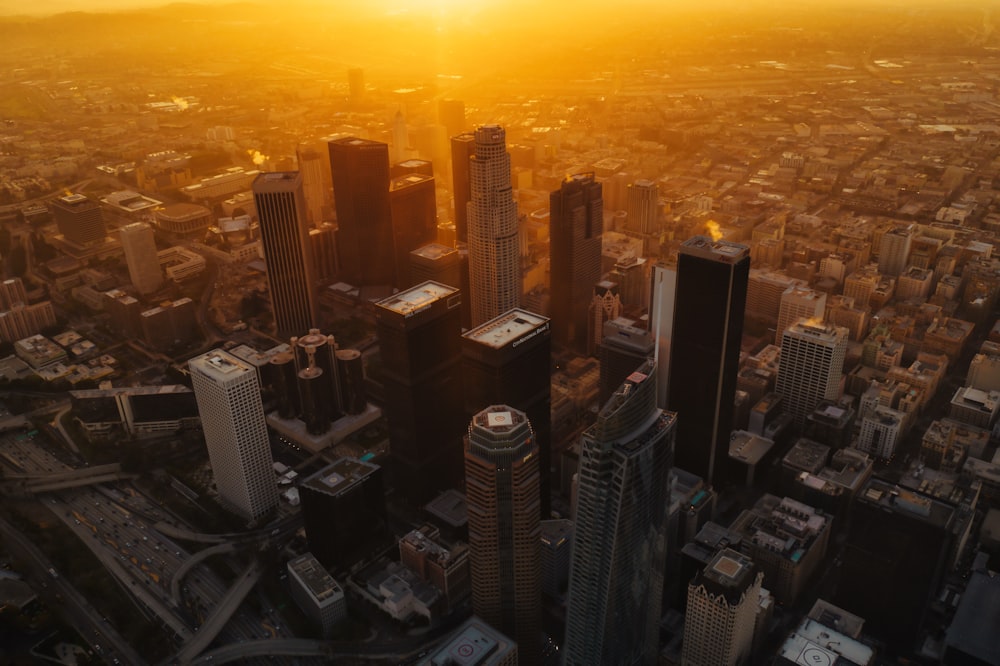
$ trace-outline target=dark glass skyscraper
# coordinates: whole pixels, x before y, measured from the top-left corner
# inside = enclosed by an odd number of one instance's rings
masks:
[[[594,286],[601,278],[601,241],[603,230],[603,204],[601,183],[595,181],[592,172],[568,177],[559,189],[550,193],[550,237],[551,307],[553,334],[556,344],[565,346],[581,354],[588,354],[588,313]]]
[[[402,289],[412,285],[410,278],[410,253],[424,245],[434,242],[437,236],[437,214],[435,196],[435,182],[434,177],[419,173],[410,173],[391,180],[390,200],[395,260],[396,287]]]
[[[310,250],[302,179],[299,172],[271,172],[259,174],[251,185],[258,214],[269,288],[278,337],[285,338],[307,331],[316,325],[316,288],[312,254]]]
[[[471,198],[470,159],[475,153],[475,134],[471,132],[464,132],[450,138],[452,167],[454,214],[457,241],[465,243],[468,239],[467,206]]]
[[[333,140],[328,143],[338,226],[337,245],[341,279],[357,286],[394,285],[394,263],[392,222],[390,200],[389,153],[387,144],[353,137]]]
[[[667,405],[678,417],[676,460],[677,467],[693,473],[716,485],[724,478],[722,467],[726,464],[732,427],[735,395],[750,261],[749,249],[743,245],[696,236],[684,242],[679,250],[675,294],[675,306],[671,339]]]
[[[550,330],[548,318],[520,309],[514,309],[462,335],[462,370],[465,413],[470,418],[490,405],[505,404],[525,412],[532,425],[535,436],[539,458],[541,496],[540,507],[542,519],[548,519],[550,507],[551,467]]]
[[[667,522],[670,497],[669,471],[672,465],[675,416],[656,407],[655,361],[651,359],[625,380],[602,408],[595,424],[583,433],[580,457],[576,518],[567,607],[566,638],[563,650],[564,664],[654,664],[659,642],[659,624],[667,541]]]
[[[426,501],[438,490],[455,486],[462,477],[462,435],[464,423],[462,411],[460,363],[460,316],[461,295],[458,289],[433,282],[426,282],[377,302],[375,310],[376,329],[384,366],[383,375],[385,410],[389,428],[394,486],[405,496],[415,501]]]

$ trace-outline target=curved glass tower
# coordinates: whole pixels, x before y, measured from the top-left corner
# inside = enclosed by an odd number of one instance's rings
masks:
[[[570,575],[566,635],[563,651],[565,664],[655,664],[667,537],[667,516],[670,494],[668,473],[672,465],[675,415],[656,408],[655,360],[649,359],[625,380],[603,407],[595,424],[583,434],[576,505],[576,525]]]

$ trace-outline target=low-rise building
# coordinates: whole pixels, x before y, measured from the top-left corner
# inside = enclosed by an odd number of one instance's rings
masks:
[[[743,536],[739,550],[751,558],[764,574],[766,585],[780,603],[793,603],[826,555],[831,525],[831,516],[796,500],[765,494],[752,509],[743,511],[730,528]]]
[[[287,562],[291,595],[293,599],[306,616],[321,627],[323,638],[329,638],[335,627],[347,617],[346,601],[344,592],[342,588],[311,553],[306,553]]]

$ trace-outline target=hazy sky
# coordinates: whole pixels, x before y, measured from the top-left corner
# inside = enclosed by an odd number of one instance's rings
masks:
[[[696,3],[689,0],[617,0],[613,6],[646,4],[660,8],[672,4],[682,8],[717,6],[732,4],[745,8],[749,4],[759,4],[762,8],[779,9],[783,6],[833,6],[855,4],[895,5],[904,7],[931,6],[947,7],[956,6],[995,6],[995,0],[700,0]],[[395,12],[432,13],[473,11],[491,7],[525,4],[525,0],[364,0],[360,3],[346,0],[298,0],[298,4],[312,4],[328,10],[340,5],[346,8],[381,6],[385,10]],[[171,0],[38,0],[32,3],[21,0],[0,0],[0,15],[22,14],[43,15],[71,11],[112,11],[171,4]],[[594,5],[609,6],[605,0],[538,0],[552,9],[561,3],[568,7],[577,7],[581,5]],[[177,0],[182,3],[199,4],[221,4],[235,0]]]

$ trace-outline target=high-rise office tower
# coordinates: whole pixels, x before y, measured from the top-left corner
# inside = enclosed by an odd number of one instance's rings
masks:
[[[626,223],[626,229],[635,233],[646,235],[656,232],[656,228],[658,212],[658,188],[655,182],[643,179],[639,179],[628,186],[627,193],[626,210],[627,214]]]
[[[475,153],[475,132],[464,132],[450,138],[451,151],[454,218],[457,241],[464,243],[468,241],[468,204],[471,200],[470,160]]]
[[[357,286],[394,285],[394,262],[390,188],[388,144],[354,137],[331,140],[328,145],[338,226],[337,247],[342,280]]]
[[[145,222],[135,222],[119,228],[120,239],[131,281],[133,285],[140,294],[148,294],[157,290],[163,284],[163,276],[158,259],[153,229]]]
[[[779,312],[774,344],[782,346],[783,332],[795,323],[803,319],[810,320],[814,323],[819,323],[824,320],[827,300],[827,294],[802,285],[790,285],[782,294],[780,301]]]
[[[551,465],[551,442],[550,323],[548,318],[520,309],[514,309],[467,332],[462,337],[462,370],[465,413],[469,418],[490,405],[505,404],[525,412],[532,425],[538,449],[541,493],[541,518],[548,518],[550,509]]]
[[[593,286],[593,291],[589,305],[588,316],[587,348],[585,352],[588,355],[595,353],[599,346],[603,337],[604,325],[608,322],[621,317],[623,312],[619,283],[609,280],[602,280]]]
[[[391,537],[386,509],[382,468],[372,463],[344,456],[307,477],[298,484],[301,503],[301,514],[310,550],[323,565],[332,570],[347,570],[359,560],[391,542]]]
[[[401,289],[411,285],[410,274],[410,253],[420,247],[435,241],[437,234],[436,203],[435,198],[435,182],[433,177],[415,173],[410,174],[391,180],[390,200],[395,258],[396,287]]]
[[[392,129],[392,151],[393,157],[392,161],[395,163],[401,162],[407,159],[407,153],[409,145],[409,136],[405,117],[401,108],[394,114]]]
[[[426,282],[377,302],[375,307],[376,331],[384,364],[383,376],[385,413],[387,417],[392,455],[394,485],[403,495],[416,501],[425,501],[436,491],[457,484],[462,476],[462,437],[463,424],[460,364],[460,319],[461,293],[456,288],[433,282]]]
[[[604,323],[602,340],[598,352],[600,363],[598,402],[603,405],[626,378],[648,359],[655,356],[655,341],[650,331],[636,326],[634,321],[621,317]]]
[[[331,175],[329,159],[325,152],[323,142],[311,142],[297,145],[296,150],[297,166],[303,180],[303,188],[306,205],[307,220],[312,226],[319,226],[326,218],[326,210],[332,206],[332,194]]]
[[[522,281],[521,277],[518,235],[517,206],[513,196],[510,174],[510,157],[506,149],[504,129],[498,125],[486,125],[475,130],[475,152],[469,163],[471,199],[467,206],[470,294],[473,326],[477,326],[518,306],[520,302]]]
[[[269,440],[256,371],[252,366],[221,350],[214,350],[190,360],[188,364],[217,490],[221,501],[229,508],[243,517],[252,520],[261,517],[277,504],[277,495]]]
[[[649,306],[650,292],[651,264],[646,258],[629,255],[618,260],[608,277],[619,284],[623,306],[628,310],[641,311]]]
[[[453,247],[437,243],[429,243],[411,251],[409,255],[410,262],[409,267],[410,286],[430,280],[455,287],[461,287],[461,258],[458,251]]]
[[[362,68],[351,68],[347,70],[350,101],[355,104],[364,100],[366,87],[364,80],[364,72]]]
[[[775,391],[783,397],[786,412],[790,414],[798,428],[803,428],[806,419],[823,400],[836,400],[839,396],[839,388],[849,335],[846,328],[803,320],[791,326],[784,332],[780,362]]]
[[[567,605],[566,638],[563,648],[564,664],[653,664],[658,649],[660,612],[666,551],[668,507],[670,498],[669,475],[673,453],[675,415],[656,408],[655,362],[650,360],[630,376],[602,408],[596,422],[582,436],[576,504],[576,520]]]
[[[252,184],[255,204],[257,208],[269,289],[278,337],[286,338],[314,327],[317,319],[317,301],[315,273],[306,222],[306,209],[300,172],[270,172],[259,174]]]
[[[696,236],[681,244],[678,257],[667,406],[678,414],[676,465],[714,484],[724,477],[721,469],[728,457],[750,260],[748,248],[743,245]]]
[[[308,235],[310,250],[316,274],[317,283],[321,285],[330,284],[338,273],[338,259],[336,249],[336,227],[333,223],[323,222],[309,230]]]
[[[866,619],[865,631],[884,641],[895,653],[909,653],[918,648],[925,635],[921,630],[930,605],[937,597],[944,577],[953,565],[957,540],[964,538],[961,534],[962,522],[959,508],[938,498],[895,485],[873,476],[858,490],[853,503],[841,570],[834,600],[837,605]]]
[[[883,234],[879,243],[878,260],[878,272],[882,275],[886,275],[894,277],[898,276],[906,269],[914,232],[910,226],[904,227],[900,226],[889,230]]]
[[[595,180],[591,172],[568,177],[559,189],[550,193],[550,240],[551,308],[553,335],[555,342],[580,354],[588,353],[588,320],[589,302],[594,286],[601,278],[601,247],[603,228],[603,205],[601,184]]]
[[[464,131],[466,126],[465,121],[465,106],[464,101],[455,99],[438,99],[437,115],[438,123],[445,127],[448,136],[455,136]]]
[[[673,330],[673,319],[675,306],[676,278],[676,266],[658,262],[652,268],[651,291],[651,300],[649,310],[649,319],[650,329],[655,341],[655,356],[657,363],[657,406],[664,410],[667,404],[671,337]]]
[[[726,548],[718,552],[703,570],[699,571],[688,586],[681,664],[685,666],[735,666],[746,662],[753,644],[759,599],[763,576],[756,568],[752,560],[739,552]]]
[[[537,443],[525,413],[505,405],[494,405],[476,414],[469,425],[465,451],[465,469],[473,607],[475,614],[517,641],[521,660],[525,663],[540,663],[539,625],[541,617],[540,475]]]
[[[81,194],[69,194],[53,199],[50,203],[52,212],[59,232],[68,241],[79,246],[89,245],[103,241],[106,234],[106,229],[101,210],[98,203]]]

